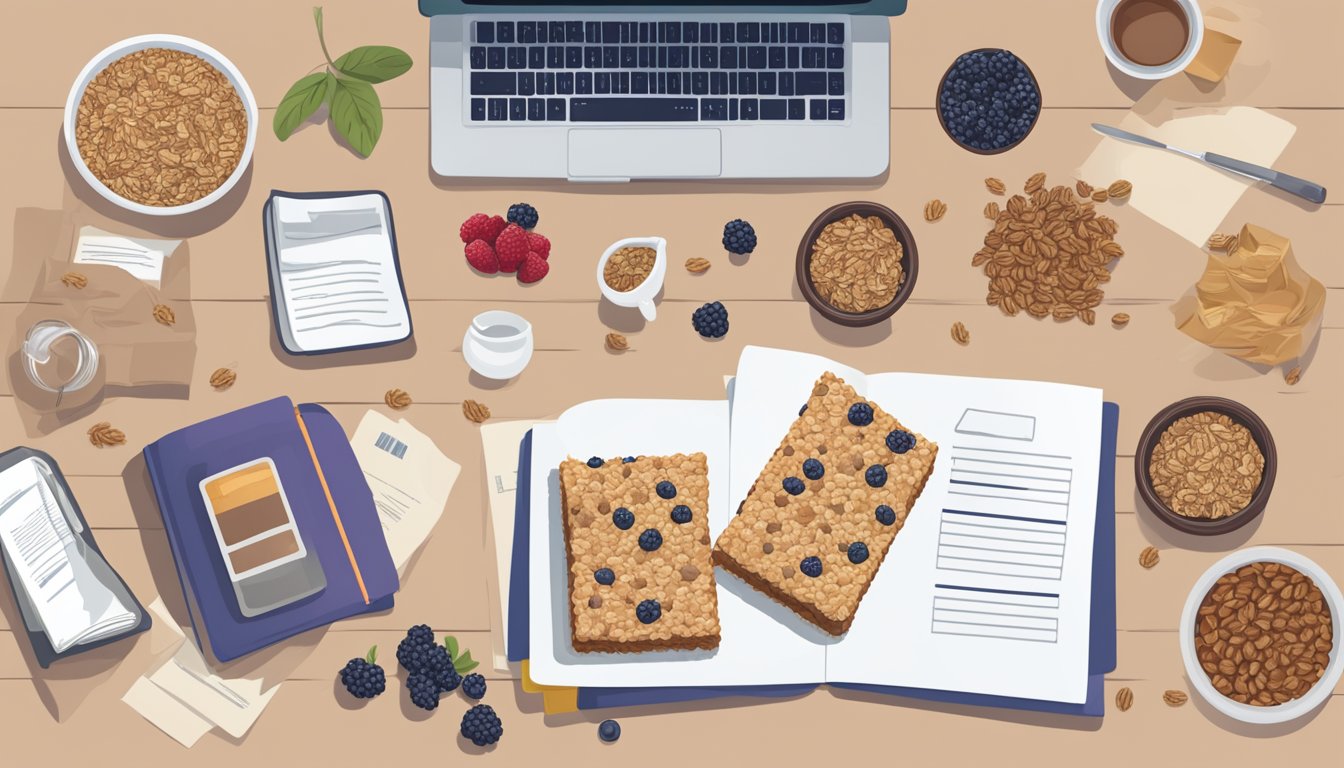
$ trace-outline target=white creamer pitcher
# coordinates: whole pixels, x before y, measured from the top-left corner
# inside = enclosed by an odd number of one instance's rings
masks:
[[[463,355],[472,370],[484,377],[497,380],[511,379],[523,371],[532,357],[534,346],[532,326],[526,319],[514,313],[500,310],[493,310],[479,314],[474,318],[463,339]]]

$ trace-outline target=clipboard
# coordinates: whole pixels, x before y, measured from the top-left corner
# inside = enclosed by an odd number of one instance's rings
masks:
[[[138,619],[135,625],[119,633],[92,642],[77,644],[59,653],[55,651],[26,592],[21,590],[20,583],[8,559],[0,546],[0,560],[4,561],[6,574],[14,600],[22,615],[24,631],[37,661],[42,668],[48,668],[53,662],[107,645],[146,631],[153,624],[150,615],[136,598],[120,575],[112,568],[99,548],[76,500],[63,475],[57,462],[48,453],[20,446],[0,454],[0,472],[30,458],[35,458],[45,463],[50,470],[48,480],[53,486],[54,493],[72,530],[84,543],[106,571],[109,578],[103,583],[126,606],[132,609]]]

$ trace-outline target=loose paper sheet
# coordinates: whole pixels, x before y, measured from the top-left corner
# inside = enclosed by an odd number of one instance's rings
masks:
[[[484,457],[488,504],[497,573],[496,598],[491,608],[498,622],[491,622],[501,630],[492,634],[495,671],[508,671],[506,642],[508,637],[508,605],[510,586],[519,451],[520,444],[527,431],[539,422],[527,420],[488,423],[480,428]]]
[[[164,260],[181,244],[181,240],[166,240],[120,236],[92,226],[83,226],[80,231],[73,259],[75,264],[97,264],[117,267],[137,278],[158,287],[161,281]]]
[[[1130,181],[1134,187],[1127,204],[1191,242],[1202,247],[1210,235],[1215,232],[1245,191],[1259,182],[1165,150],[1137,145],[1107,137],[1100,137],[1100,143],[1078,171],[1078,177],[1094,184],[1107,184],[1120,178]],[[1270,168],[1275,163],[1295,133],[1297,127],[1281,118],[1256,108],[1239,106],[1222,109],[1194,108],[1177,110],[1172,118],[1152,124],[1137,112],[1128,112],[1116,127],[1186,149],[1214,152]]]

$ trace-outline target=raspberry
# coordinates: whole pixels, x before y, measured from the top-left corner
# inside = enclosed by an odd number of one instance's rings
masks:
[[[464,243],[470,243],[475,240],[483,240],[489,244],[493,244],[498,236],[506,228],[506,222],[499,216],[491,216],[481,213],[477,213],[468,218],[461,226],[459,234]]]
[[[477,239],[468,244],[465,249],[466,260],[472,268],[484,274],[494,274],[499,272],[500,262],[493,248],[485,240]]]
[[[510,224],[500,233],[494,242],[494,247],[499,260],[501,272],[516,273],[529,253],[529,248],[527,234],[523,229],[514,224]]]
[[[527,238],[530,252],[534,253],[544,260],[548,259],[551,248],[551,243],[546,237],[535,232],[527,232]]]
[[[520,282],[528,284],[538,282],[549,273],[549,263],[535,253],[528,253],[518,271],[518,278]]]

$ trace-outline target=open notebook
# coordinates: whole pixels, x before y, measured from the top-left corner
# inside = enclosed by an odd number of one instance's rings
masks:
[[[412,336],[412,324],[401,275],[390,203],[382,192],[292,193],[273,191],[262,212],[273,307],[278,335],[286,351],[295,354],[313,354],[367,348],[400,342]]]
[[[538,684],[593,687],[766,686],[830,683],[927,689],[1075,704],[1088,700],[1091,665],[1093,549],[1102,449],[1103,404],[1098,390],[1055,384],[903,374],[866,375],[816,356],[748,347],[740,362],[730,410],[724,402],[656,401],[599,401],[574,407],[555,424],[533,429],[531,493],[530,677]],[[577,654],[569,647],[565,603],[557,598],[565,583],[563,543],[557,535],[554,468],[564,456],[683,452],[692,441],[710,456],[711,530],[720,532],[793,418],[816,378],[832,370],[910,426],[941,444],[935,471],[845,636],[827,637],[725,572],[717,571],[723,642],[715,653],[696,656],[675,652],[629,655]]]
[[[11,584],[42,666],[76,648],[96,645],[136,631],[145,619],[143,610],[89,539],[89,534],[57,470],[43,453],[17,448],[0,456],[0,545]]]

